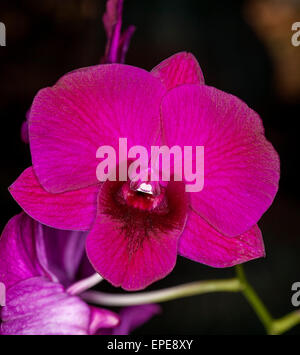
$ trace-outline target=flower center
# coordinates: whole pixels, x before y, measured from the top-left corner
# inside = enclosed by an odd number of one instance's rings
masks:
[[[102,186],[98,198],[98,215],[101,216],[101,222],[104,226],[107,222],[111,229],[111,236],[115,240],[118,235],[126,241],[128,254],[131,256],[151,239],[158,246],[169,236],[180,235],[184,227],[186,221],[189,202],[189,197],[185,190],[185,184],[181,182],[171,181],[165,186],[158,182],[138,181],[129,181],[125,182],[115,181],[106,181]]]

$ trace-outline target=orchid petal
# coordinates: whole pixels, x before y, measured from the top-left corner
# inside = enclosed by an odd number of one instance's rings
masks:
[[[204,186],[201,192],[190,192],[191,206],[205,219],[220,232],[228,236],[237,236],[247,231],[257,222],[272,203],[278,189],[279,173],[279,158],[272,145],[266,140],[262,123],[258,115],[243,102],[237,98],[214,88],[202,85],[184,85],[170,91],[163,100],[162,106],[163,128],[166,139],[168,145],[191,146],[204,146]]]
[[[87,335],[88,333],[90,318],[90,311],[88,305],[78,298],[66,294],[62,286],[58,284],[41,277],[36,277],[30,279],[24,280],[11,287],[7,293],[6,301],[6,305],[1,312],[1,318],[2,320],[0,334],[5,335]]]
[[[119,325],[112,329],[112,335],[126,335],[130,334],[134,330],[150,320],[153,316],[158,314],[162,311],[158,304],[149,304],[145,305],[128,307],[122,309],[119,315],[121,320]]]
[[[18,179],[10,186],[9,191],[13,197],[26,213],[36,220],[46,225],[59,229],[84,231],[90,229],[96,214],[96,200],[99,189],[99,184],[78,190],[63,193],[53,194],[46,191],[41,185],[37,179],[32,167],[24,171]]]
[[[3,230],[0,241],[0,282],[4,283],[7,289],[13,285],[23,280],[37,276],[47,276],[47,273],[40,264],[37,256],[34,235],[36,231],[36,225],[35,221],[31,219],[23,213],[21,213],[11,219]]]
[[[180,52],[168,58],[155,67],[151,72],[155,77],[159,78],[168,90],[170,90],[178,86],[185,84],[204,84],[204,79],[202,71],[195,57],[190,53],[184,52]]]
[[[54,87],[41,90],[35,98],[31,110],[29,122],[29,129],[30,145],[34,169],[38,179],[43,187],[48,191],[54,193],[64,192],[87,187],[98,183],[95,170],[100,162],[95,156],[100,146],[110,145],[118,152],[119,138],[128,138],[128,149],[134,145],[142,145],[150,151],[150,146],[158,139],[160,132],[160,103],[165,90],[159,80],[155,78],[148,72],[138,68],[119,64],[110,64],[91,67],[69,73],[59,80]]]
[[[261,232],[257,226],[252,227],[250,230],[237,237],[226,237],[217,231],[202,218],[194,212],[191,211],[184,231],[179,240],[179,254],[200,263],[214,267],[220,268],[229,267],[249,261],[258,258],[264,257],[265,255],[264,245]]]
[[[113,328],[117,326],[120,322],[120,318],[114,312],[104,309],[90,306],[90,312],[91,312],[89,328],[89,334],[93,335],[97,333],[100,329],[107,328]]]

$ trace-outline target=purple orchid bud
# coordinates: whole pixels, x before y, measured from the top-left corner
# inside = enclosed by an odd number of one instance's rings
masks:
[[[29,144],[29,135],[28,122],[30,113],[30,109],[29,109],[26,114],[25,122],[24,120],[21,127],[21,139],[24,143]]]
[[[122,20],[123,6],[124,0],[108,0],[107,2],[105,15],[104,13],[103,18],[103,23],[105,30],[107,38],[107,42],[105,51],[105,55],[101,59],[101,64],[110,63],[125,63],[126,55],[129,48],[130,42],[133,35],[135,31],[135,26],[131,25],[122,33],[121,31],[122,27]],[[21,130],[21,138],[24,143],[29,144],[29,136],[28,123],[30,112],[30,108],[26,114],[26,120],[22,123]]]
[[[107,43],[104,57],[100,60],[102,64],[107,63],[124,63],[126,54],[128,50],[131,38],[135,30],[135,26],[129,26],[122,35],[122,20],[123,6],[124,0],[108,0],[107,2],[106,11],[103,17],[103,22],[106,33],[107,39]]]

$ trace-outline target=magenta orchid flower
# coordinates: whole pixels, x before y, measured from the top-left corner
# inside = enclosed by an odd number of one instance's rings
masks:
[[[264,245],[257,222],[272,203],[278,189],[279,173],[279,158],[273,147],[265,138],[263,125],[259,116],[242,101],[236,97],[204,84],[202,72],[195,58],[190,53],[179,53],[164,61],[150,72],[135,67],[119,64],[109,64],[80,69],[64,76],[52,87],[41,90],[34,99],[29,118],[29,137],[33,166],[24,171],[10,189],[11,194],[23,209],[33,218],[42,223],[55,228],[88,232],[86,247],[88,257],[97,272],[115,286],[120,286],[127,290],[139,290],[164,277],[175,267],[177,254],[213,267],[228,267],[264,256]],[[205,146],[205,181],[203,190],[199,192],[185,192],[185,182],[170,181],[158,194],[150,197],[131,187],[129,182],[99,182],[96,177],[97,160],[96,153],[99,146],[108,145],[118,150],[118,139],[126,136],[129,146],[142,145],[150,152],[151,145]]]
[[[73,335],[112,334],[127,334],[159,311],[158,306],[152,305],[132,307],[122,310],[119,316],[106,309],[89,306],[77,296],[72,294],[72,284],[76,282],[78,275],[89,275],[92,270],[88,265],[84,249],[86,233],[55,230],[44,226],[33,220],[25,214],[21,213],[10,220],[2,234],[0,241],[0,292],[2,301],[0,311],[0,335]],[[132,316],[136,314],[140,316],[134,321]]]

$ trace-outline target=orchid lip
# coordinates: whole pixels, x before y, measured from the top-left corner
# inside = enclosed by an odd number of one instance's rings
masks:
[[[89,260],[100,275],[116,287],[121,287],[125,290],[140,290],[171,272],[175,265],[179,238],[184,228],[187,218],[189,196],[184,190],[185,186],[183,182],[170,181],[166,188],[160,185],[161,193],[157,196],[139,191],[142,184],[147,183],[155,187],[158,182],[148,181],[142,181],[136,184],[130,182],[108,181],[102,185],[98,198],[98,214],[94,225],[88,236],[86,249]]]

